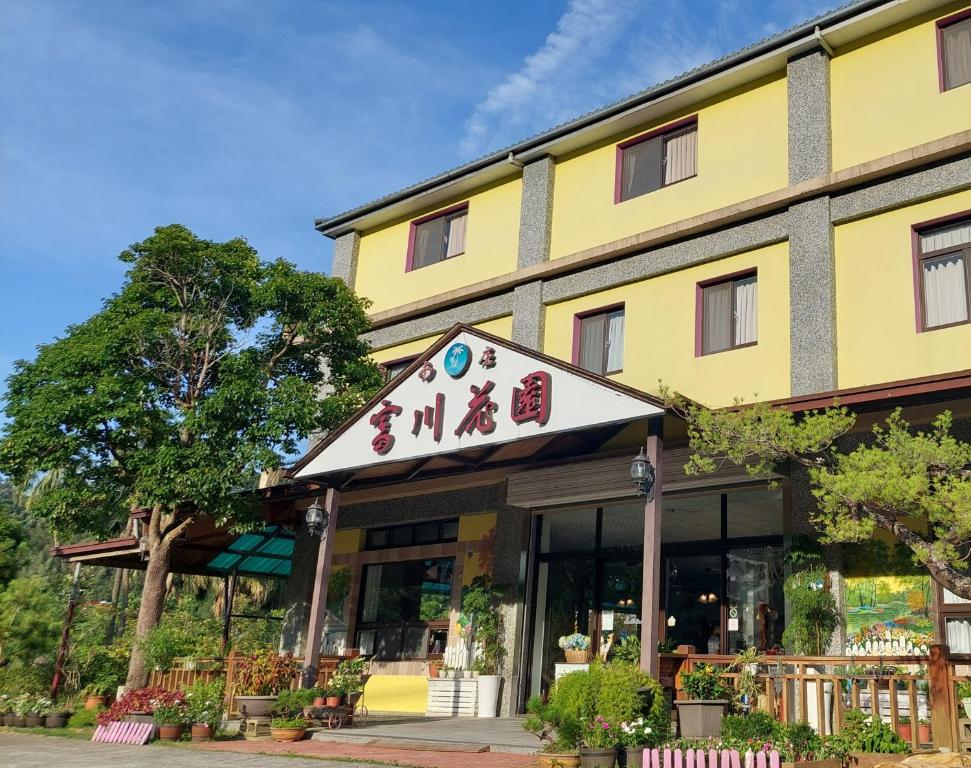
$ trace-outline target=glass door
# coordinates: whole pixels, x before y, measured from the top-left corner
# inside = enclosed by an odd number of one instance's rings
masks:
[[[665,578],[666,637],[679,645],[685,644],[694,646],[697,653],[719,653],[721,646],[721,606],[723,594],[721,555],[716,554],[699,556],[669,556],[666,561]]]
[[[595,643],[595,647],[604,648],[615,648],[628,636],[640,638],[641,632],[641,619],[642,563],[640,559],[634,561],[602,561],[599,579],[600,608],[598,633],[600,643]]]

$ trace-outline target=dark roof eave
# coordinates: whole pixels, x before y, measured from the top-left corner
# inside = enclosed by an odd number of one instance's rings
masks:
[[[642,106],[677,90],[693,85],[778,49],[794,44],[806,37],[806,42],[816,42],[815,31],[817,27],[836,24],[880,6],[894,4],[893,0],[860,0],[840,7],[747,47],[600,109],[591,112],[525,140],[413,185],[332,217],[315,219],[315,229],[326,236],[334,238],[346,233],[351,223],[361,217],[416,196],[494,165],[509,162],[510,158],[596,124],[637,106]]]

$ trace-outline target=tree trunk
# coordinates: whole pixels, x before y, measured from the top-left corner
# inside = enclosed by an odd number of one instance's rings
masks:
[[[147,687],[149,673],[146,664],[144,640],[149,631],[158,625],[164,608],[167,578],[169,573],[171,543],[163,540],[153,541],[150,535],[149,558],[143,581],[141,604],[139,610],[135,636],[126,683],[128,690]]]

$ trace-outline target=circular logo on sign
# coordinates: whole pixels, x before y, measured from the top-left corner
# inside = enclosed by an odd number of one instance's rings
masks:
[[[463,343],[456,343],[449,347],[445,355],[444,367],[445,372],[451,377],[456,379],[461,377],[466,373],[470,366],[472,359],[472,355],[469,346]]]

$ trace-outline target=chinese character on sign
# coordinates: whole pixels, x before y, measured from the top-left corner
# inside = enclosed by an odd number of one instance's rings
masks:
[[[437,393],[434,406],[427,406],[422,410],[414,410],[414,424],[411,433],[417,437],[420,433],[423,426],[432,429],[433,438],[435,442],[440,442],[442,436],[444,415],[445,397],[444,393]]]
[[[490,394],[495,386],[493,381],[486,381],[484,385],[480,388],[474,385],[469,388],[474,397],[468,402],[469,410],[455,431],[454,435],[461,436],[463,432],[470,435],[477,430],[482,434],[489,434],[494,431],[496,424],[492,414],[499,409],[497,404],[492,401]]]
[[[426,361],[419,371],[418,376],[421,381],[427,383],[433,380],[436,374],[436,370],[430,361]]]
[[[402,407],[392,404],[390,400],[382,400],[382,409],[370,416],[370,423],[380,432],[372,441],[373,450],[379,455],[386,455],[394,445],[395,440],[394,436],[390,434],[392,417],[400,415],[402,411]]]
[[[551,400],[551,375],[547,372],[538,371],[527,375],[521,379],[522,388],[514,387],[512,391],[512,397],[511,418],[515,423],[519,424],[529,421],[535,421],[541,426],[546,424],[550,416]]]
[[[479,362],[480,366],[487,369],[495,367],[496,363],[496,350],[490,346],[484,347],[484,349],[480,357]]]

